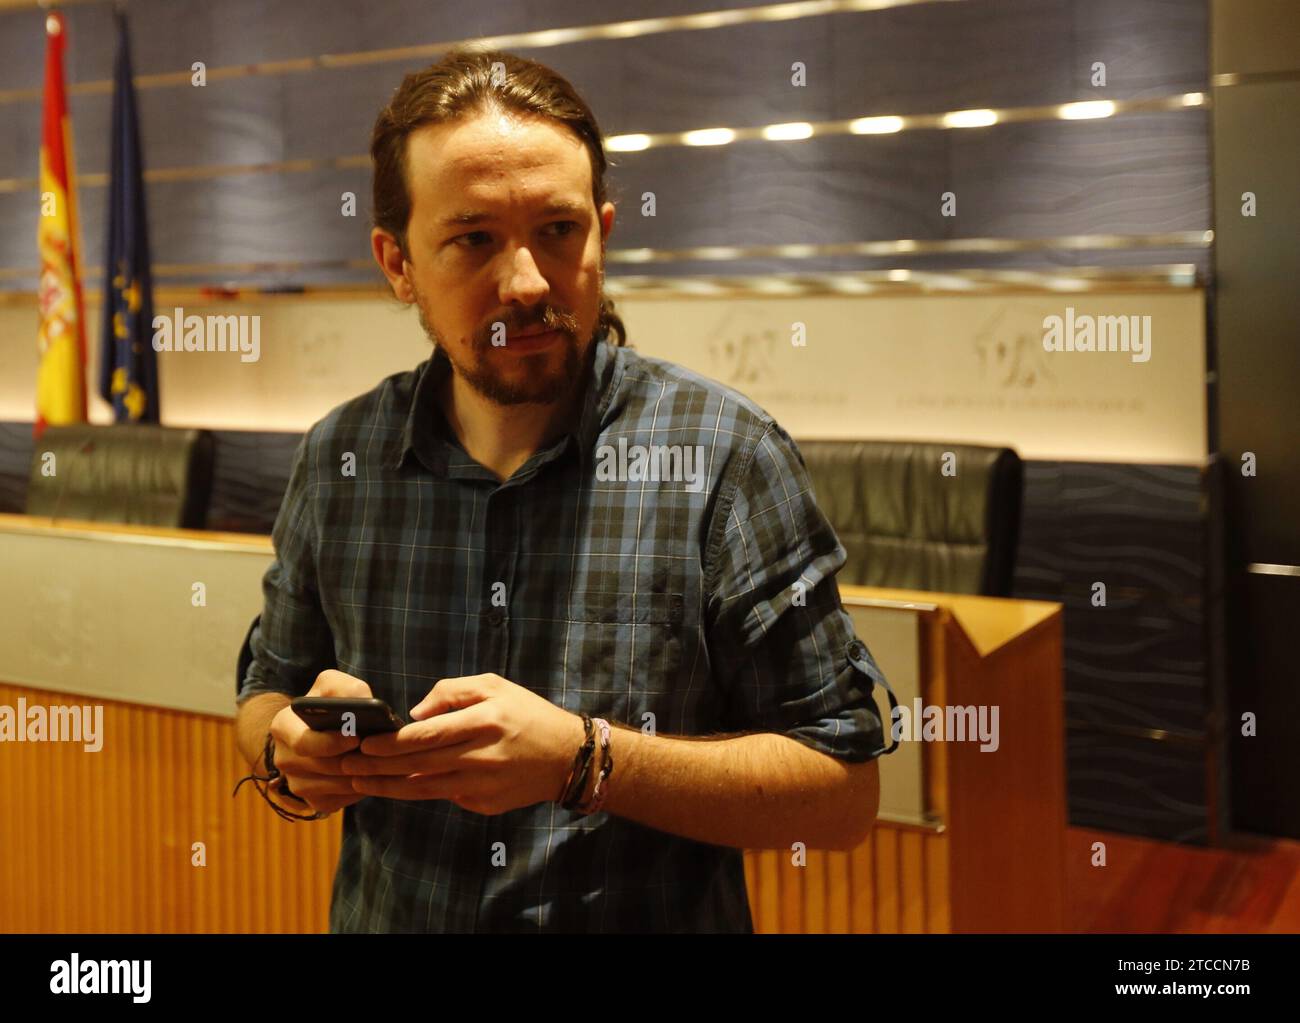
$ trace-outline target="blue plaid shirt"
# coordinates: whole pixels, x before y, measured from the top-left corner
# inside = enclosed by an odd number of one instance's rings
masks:
[[[844,761],[861,762],[883,752],[883,728],[871,692],[883,676],[843,610],[834,577],[846,553],[815,502],[801,456],[783,428],[748,398],[682,368],[602,341],[593,344],[577,429],[531,457],[504,483],[467,455],[447,426],[437,403],[438,384],[451,369],[442,353],[334,409],[304,435],[273,533],[276,556],[263,581],[265,605],[239,701],[266,690],[303,695],[327,666],[356,676],[403,715],[442,678],[494,672],[563,707],[669,735],[774,731]],[[442,800],[407,801],[368,797],[347,808],[330,913],[331,932],[611,931],[752,932],[741,850],[689,840],[601,812],[584,818],[550,801],[487,817]]]

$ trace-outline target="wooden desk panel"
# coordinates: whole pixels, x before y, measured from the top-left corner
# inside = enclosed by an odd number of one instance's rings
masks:
[[[1066,832],[1061,613],[1058,604],[843,586],[844,600],[875,600],[918,605],[924,704],[940,706],[998,704],[1000,745],[996,752],[981,752],[975,742],[932,742],[923,744],[924,799],[932,827],[881,819],[861,846],[848,853],[810,850],[804,867],[794,866],[787,851],[746,851],[746,872],[756,929],[761,932],[846,932],[905,933],[1060,931],[1065,927],[1064,865]],[[881,714],[889,712],[884,690],[875,693]],[[888,756],[881,761],[882,782],[893,767]]]
[[[104,708],[102,750],[88,753],[76,742],[0,742],[0,932],[170,933],[175,932],[322,932],[327,929],[329,897],[340,842],[341,814],[319,822],[286,822],[275,816],[248,782],[232,800],[233,785],[247,772],[235,748],[233,722],[217,717],[97,700]],[[56,706],[91,701],[66,694],[0,684],[0,704]],[[195,842],[204,842],[207,866],[192,866]]]

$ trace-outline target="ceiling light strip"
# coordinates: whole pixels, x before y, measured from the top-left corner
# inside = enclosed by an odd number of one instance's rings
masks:
[[[1046,271],[962,269],[934,272],[898,268],[867,271],[723,276],[717,275],[680,277],[611,275],[606,278],[606,288],[613,297],[744,297],[763,298],[814,295],[856,296],[909,293],[974,294],[1013,292],[1056,293],[1173,291],[1194,288],[1202,283],[1196,265],[1186,263],[1128,267],[1081,267]],[[155,290],[156,304],[165,304],[175,295],[199,296],[195,301],[218,302],[258,298],[377,298],[389,295],[381,281],[283,287],[259,283],[241,287],[228,277],[226,286],[162,285]],[[35,290],[0,290],[0,305],[29,305],[37,300]],[[92,288],[86,295],[89,305],[97,304],[100,294]],[[228,266],[264,269],[266,265],[232,264]]]
[[[889,257],[898,255],[987,254],[1069,251],[1130,250],[1172,248],[1207,248],[1214,240],[1213,230],[1133,235],[1078,235],[1031,239],[981,238],[930,240],[902,239],[819,245],[803,243],[767,246],[718,246],[681,249],[610,249],[606,260],[612,264],[821,258],[843,256]],[[300,273],[305,270],[370,269],[371,260],[353,260],[154,264],[153,273],[156,278],[210,274]],[[0,268],[0,280],[35,279],[39,272],[36,267]],[[100,266],[83,267],[85,278],[103,274]]]
[[[786,122],[765,126],[741,128],[714,127],[669,133],[647,134],[633,133],[607,136],[604,147],[611,153],[640,151],[654,147],[675,146],[708,147],[743,141],[798,141],[813,137],[884,134],[912,130],[958,130],[1002,124],[1062,119],[1071,121],[1128,114],[1171,111],[1211,105],[1205,93],[1190,93],[1152,99],[1129,101],[1092,101],[996,110],[955,111],[938,114],[890,115],[822,122]],[[145,182],[165,182],[203,180],[246,174],[294,173],[367,168],[371,162],[367,155],[358,154],[340,157],[232,165],[200,165],[146,170]],[[37,178],[0,178],[0,194],[37,189]],[[91,188],[104,187],[109,183],[107,173],[93,172],[76,175],[78,186]]]
[[[607,254],[609,263],[628,264],[669,262],[728,261],[747,259],[795,259],[849,256],[884,257],[903,255],[994,254],[1060,251],[1124,250],[1170,248],[1206,248],[1214,242],[1213,230],[1123,235],[1118,234],[1074,235],[1027,239],[1005,238],[965,238],[932,240],[902,239],[824,244],[796,244],[761,246],[712,246],[681,249],[610,249]]]
[[[721,126],[677,132],[615,134],[605,139],[608,152],[629,152],[667,146],[712,146],[744,141],[793,141],[835,135],[879,135],[921,130],[971,130],[1003,124],[1058,120],[1075,121],[1102,119],[1131,114],[1169,112],[1210,106],[1209,97],[1200,91],[1138,100],[1096,100],[1000,109],[969,109],[937,113],[876,115],[835,121],[783,123],[756,127],[731,127]]]
[[[876,294],[923,293],[967,294],[1014,292],[1063,293],[1181,290],[1196,287],[1200,282],[1195,264],[1167,264],[1136,268],[1087,267],[1040,272],[983,270],[959,270],[932,272],[899,269],[830,274],[759,275],[743,277],[693,276],[686,278],[607,276],[607,288],[614,298],[638,297],[787,297],[806,295],[862,296]]]

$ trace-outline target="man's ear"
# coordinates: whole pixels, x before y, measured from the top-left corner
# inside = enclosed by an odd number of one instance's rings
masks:
[[[389,283],[396,298],[408,305],[415,301],[415,295],[405,271],[407,264],[401,247],[394,236],[386,230],[376,227],[371,231],[372,254]]]
[[[612,230],[615,216],[615,207],[612,202],[606,201],[600,209],[601,237],[602,252],[603,252],[609,235]]]

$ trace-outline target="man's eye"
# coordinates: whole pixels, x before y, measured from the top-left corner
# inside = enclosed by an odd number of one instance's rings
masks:
[[[483,247],[476,239],[484,239],[483,245],[492,238],[488,231],[476,231],[461,235],[454,239],[455,243],[466,248]],[[563,238],[570,237],[582,226],[574,221],[560,221],[546,225],[546,229],[553,230],[553,236]]]

